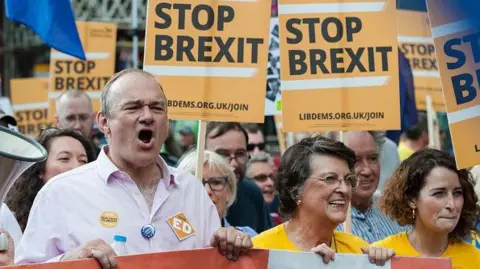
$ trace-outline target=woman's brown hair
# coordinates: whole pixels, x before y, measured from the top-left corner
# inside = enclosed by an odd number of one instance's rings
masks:
[[[452,156],[445,152],[432,149],[424,149],[413,154],[408,158],[402,162],[392,177],[387,183],[384,188],[382,197],[380,198],[379,205],[382,211],[391,218],[396,220],[402,225],[415,225],[415,219],[413,215],[413,211],[409,204],[413,200],[417,198],[421,190],[426,185],[426,178],[435,167],[443,167],[452,171],[458,175],[463,192],[464,202],[459,221],[456,227],[449,235],[449,239],[453,241],[461,241],[472,235],[472,232],[476,231],[476,224],[480,211],[480,207],[477,203],[478,199],[475,193],[474,188],[475,183],[469,171],[465,169],[457,170],[455,160]]]

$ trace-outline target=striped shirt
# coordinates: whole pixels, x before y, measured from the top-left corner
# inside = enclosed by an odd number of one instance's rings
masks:
[[[400,226],[397,222],[390,219],[379,211],[378,207],[372,206],[364,213],[360,212],[354,207],[352,207],[352,233],[357,236],[361,238],[369,243],[372,243],[383,239],[388,236],[397,234],[403,231],[406,231],[410,229],[410,226]],[[343,231],[343,226],[341,223],[337,228],[337,230]]]

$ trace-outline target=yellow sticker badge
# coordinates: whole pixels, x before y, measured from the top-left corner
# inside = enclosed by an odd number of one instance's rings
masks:
[[[107,228],[112,228],[118,225],[119,219],[117,213],[113,212],[103,212],[100,216],[100,222],[102,225],[103,226]]]
[[[183,212],[181,212],[167,219],[167,221],[169,225],[172,229],[175,234],[180,241],[192,236],[195,235],[195,231],[191,224]]]

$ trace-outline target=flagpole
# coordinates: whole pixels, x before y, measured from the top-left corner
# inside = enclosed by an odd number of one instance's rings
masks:
[[[132,62],[133,68],[138,68],[138,17],[138,0],[132,0],[131,12],[132,22],[133,37],[132,56]]]

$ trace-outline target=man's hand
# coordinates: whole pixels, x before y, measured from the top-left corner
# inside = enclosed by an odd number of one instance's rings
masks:
[[[226,256],[230,260],[237,260],[241,253],[243,253],[253,247],[252,243],[249,236],[236,229],[233,227],[226,228],[222,227],[214,234],[211,240],[211,247],[217,247],[222,255]]]
[[[368,255],[369,257],[369,261],[373,264],[375,264],[379,266],[383,266],[386,262],[388,260],[393,256],[395,255],[395,254],[394,250],[380,247],[375,247],[371,246],[367,248],[361,248],[361,249],[363,253]]]
[[[100,264],[103,269],[113,269],[117,268],[116,257],[117,256],[114,250],[107,244],[103,240],[97,239],[98,240],[89,241],[83,246],[73,251],[65,253],[61,260],[62,261],[75,260],[89,258],[95,258]]]
[[[0,266],[7,266],[14,265],[14,260],[15,250],[13,238],[10,235],[6,230],[0,228]]]

